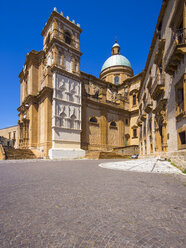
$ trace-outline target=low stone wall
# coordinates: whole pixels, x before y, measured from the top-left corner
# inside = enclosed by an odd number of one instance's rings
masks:
[[[182,170],[186,170],[186,150],[179,150],[181,151],[171,152],[166,153],[166,158],[171,160],[171,162],[173,162],[176,166]]]
[[[130,145],[132,146],[119,147],[113,148],[113,149],[112,151],[119,154],[129,156],[136,154],[139,154],[139,146],[137,145]]]

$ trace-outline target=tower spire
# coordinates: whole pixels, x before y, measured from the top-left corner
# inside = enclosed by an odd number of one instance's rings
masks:
[[[117,36],[115,36],[115,43],[117,43]]]

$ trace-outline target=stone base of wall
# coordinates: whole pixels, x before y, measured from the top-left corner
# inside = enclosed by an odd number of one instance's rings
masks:
[[[131,145],[129,146],[122,147],[118,147],[111,149],[116,153],[121,155],[125,155],[130,156],[136,154],[140,153],[139,152],[139,146],[137,145]]]
[[[175,163],[176,166],[182,170],[185,170],[186,168],[186,150],[179,150],[181,151],[171,152],[167,152],[165,156],[166,158],[171,160],[171,162]]]
[[[83,158],[85,155],[85,151],[81,149],[65,149],[57,148],[53,148],[49,150],[49,158],[52,159],[68,159],[79,158]]]
[[[139,158],[143,158],[156,157],[156,158],[169,160],[170,158],[171,162],[172,162],[181,170],[185,170],[186,168],[186,150],[179,150],[181,151],[169,152],[165,152],[152,154],[148,154],[140,155]]]

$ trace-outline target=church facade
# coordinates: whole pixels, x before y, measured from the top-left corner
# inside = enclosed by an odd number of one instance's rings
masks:
[[[19,144],[20,148],[27,148],[39,150],[44,156],[52,158],[79,157],[85,156],[85,150],[102,150],[107,151],[117,147],[122,147],[134,144],[138,146],[138,128],[136,124],[138,112],[137,94],[140,86],[141,74],[134,76],[130,61],[120,54],[120,46],[116,41],[112,48],[112,53],[103,66],[99,78],[86,74],[80,70],[80,58],[82,54],[80,50],[80,35],[82,31],[79,24],[77,24],[65,17],[54,8],[54,10],[48,20],[42,32],[43,40],[43,50],[39,52],[33,51],[27,54],[25,63],[23,69],[20,74],[21,94],[21,106],[17,109],[20,113],[19,128]]]
[[[19,128],[19,147],[35,149],[42,152],[43,156],[52,158],[81,157],[85,155],[85,151],[109,151],[115,148],[122,148],[132,145],[139,145],[139,153],[143,156],[150,156],[159,155],[172,158],[181,156],[183,162],[186,157],[186,121],[185,117],[186,101],[185,75],[186,71],[185,43],[186,31],[186,10],[185,1],[163,0],[162,5],[145,68],[140,74],[134,76],[131,65],[127,58],[121,55],[120,47],[116,40],[111,50],[111,55],[105,62],[102,67],[99,78],[80,71],[80,59],[82,54],[80,50],[80,36],[82,31],[79,24],[75,24],[74,20],[70,21],[69,17],[66,18],[54,8],[42,32],[43,40],[43,50],[39,52],[33,50],[27,55],[23,69],[20,74],[21,96],[21,103],[18,109],[20,113]]]

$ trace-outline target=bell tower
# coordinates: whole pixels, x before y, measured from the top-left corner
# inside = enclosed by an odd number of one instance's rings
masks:
[[[52,77],[53,96],[52,101],[52,147],[49,151],[49,158],[71,158],[84,156],[85,151],[80,149],[81,125],[81,90],[80,67],[80,58],[82,54],[80,50],[80,35],[82,31],[79,24],[75,24],[74,20],[70,21],[68,16],[65,18],[62,12],[60,14],[55,7],[42,31],[43,41],[43,49],[45,53],[45,63],[47,68],[50,68]]]

